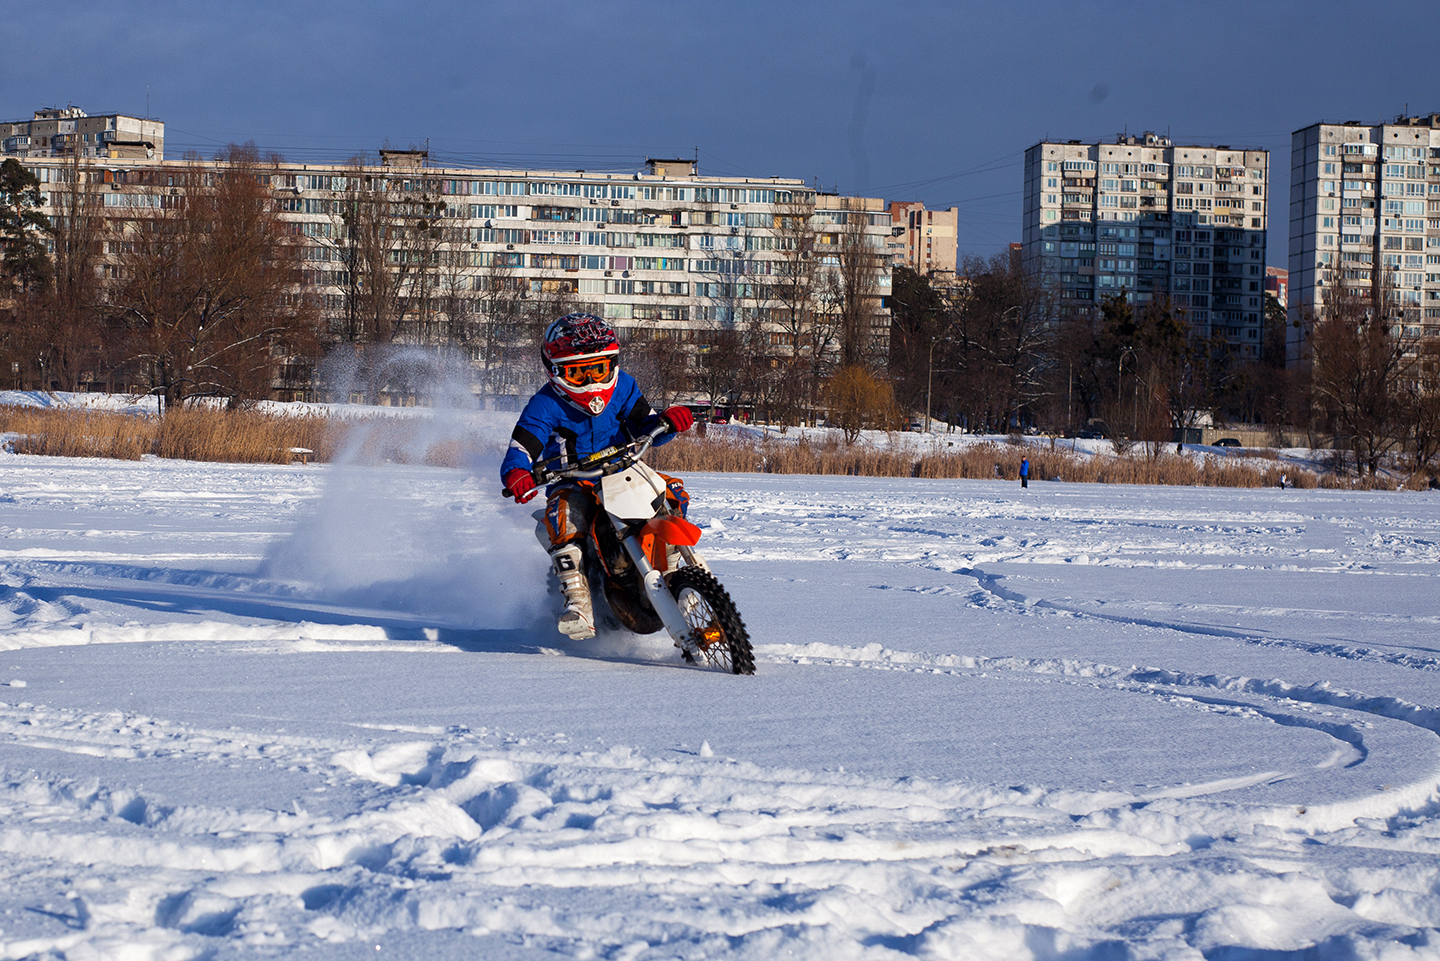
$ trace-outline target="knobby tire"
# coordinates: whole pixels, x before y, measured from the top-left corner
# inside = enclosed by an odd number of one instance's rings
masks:
[[[752,646],[742,619],[727,591],[712,574],[700,567],[686,566],[675,571],[668,577],[668,585],[692,630],[718,630],[721,636],[713,642],[699,644],[698,657],[713,668],[740,675],[752,675],[756,671]]]

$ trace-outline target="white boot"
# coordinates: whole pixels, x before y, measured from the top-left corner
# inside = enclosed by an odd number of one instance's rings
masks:
[[[593,637],[595,633],[593,607],[589,585],[583,569],[581,548],[577,544],[571,543],[551,550],[554,572],[560,584],[566,603],[557,625],[559,631],[575,640],[581,640]]]

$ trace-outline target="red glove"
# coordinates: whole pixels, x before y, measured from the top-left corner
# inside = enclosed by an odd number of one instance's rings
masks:
[[[514,497],[517,503],[525,503],[534,497],[537,491],[537,486],[530,472],[520,468],[514,468],[504,476],[504,483],[508,494]]]
[[[671,426],[674,432],[679,433],[688,430],[694,423],[693,413],[686,407],[677,405],[669,407],[661,415]]]

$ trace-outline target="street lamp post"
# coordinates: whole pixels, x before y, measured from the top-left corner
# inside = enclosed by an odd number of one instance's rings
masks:
[[[1123,361],[1128,356],[1132,356],[1135,348],[1127,346],[1122,348],[1117,364],[1117,410],[1123,396]],[[1138,407],[1138,381],[1136,387],[1137,394],[1135,404],[1135,409],[1132,409],[1132,419],[1131,432],[1135,430],[1134,421],[1137,415]],[[1132,378],[1134,373],[1132,369]]]
[[[928,435],[931,430],[931,403],[933,379],[933,353],[935,345],[939,342],[939,338],[932,338],[927,357],[927,395],[925,425],[925,431]]]

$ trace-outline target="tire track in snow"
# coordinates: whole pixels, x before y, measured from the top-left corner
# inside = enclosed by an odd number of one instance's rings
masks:
[[[1000,583],[1005,575],[992,575],[977,567],[957,569],[953,573],[974,578],[981,589],[998,598],[1030,608],[1052,610],[1124,625],[1147,627],[1203,636],[1228,638],[1259,646],[1286,648],[1316,655],[1382,663],[1417,670],[1440,671],[1440,658],[1376,650],[1372,648],[1310,642],[1283,638],[1258,636],[1252,632],[1133,616],[1106,614],[1076,605],[1031,597],[1004,587]]]
[[[1342,747],[1334,761],[1347,767],[1361,765],[1371,752],[1360,721],[1337,720],[1310,713],[1311,708],[1327,708],[1400,722],[1440,736],[1440,708],[1416,704],[1400,698],[1339,689],[1326,682],[1300,686],[1282,680],[1195,673],[1140,666],[1123,667],[1071,659],[1037,659],[892,651],[877,643],[855,648],[825,643],[756,645],[757,661],[972,675],[987,672],[1023,674],[1105,686],[1150,696],[1159,695],[1198,702],[1218,708],[1249,710],[1278,724],[1311,729],[1335,739]],[[1303,817],[1313,830],[1338,830],[1358,817],[1389,817],[1424,809],[1440,797],[1440,745],[1436,743],[1432,767],[1409,785],[1386,785],[1383,790],[1354,800],[1309,808]],[[1271,813],[1282,823],[1293,824],[1291,809],[1281,808]],[[1259,703],[1235,698],[1254,697]]]

